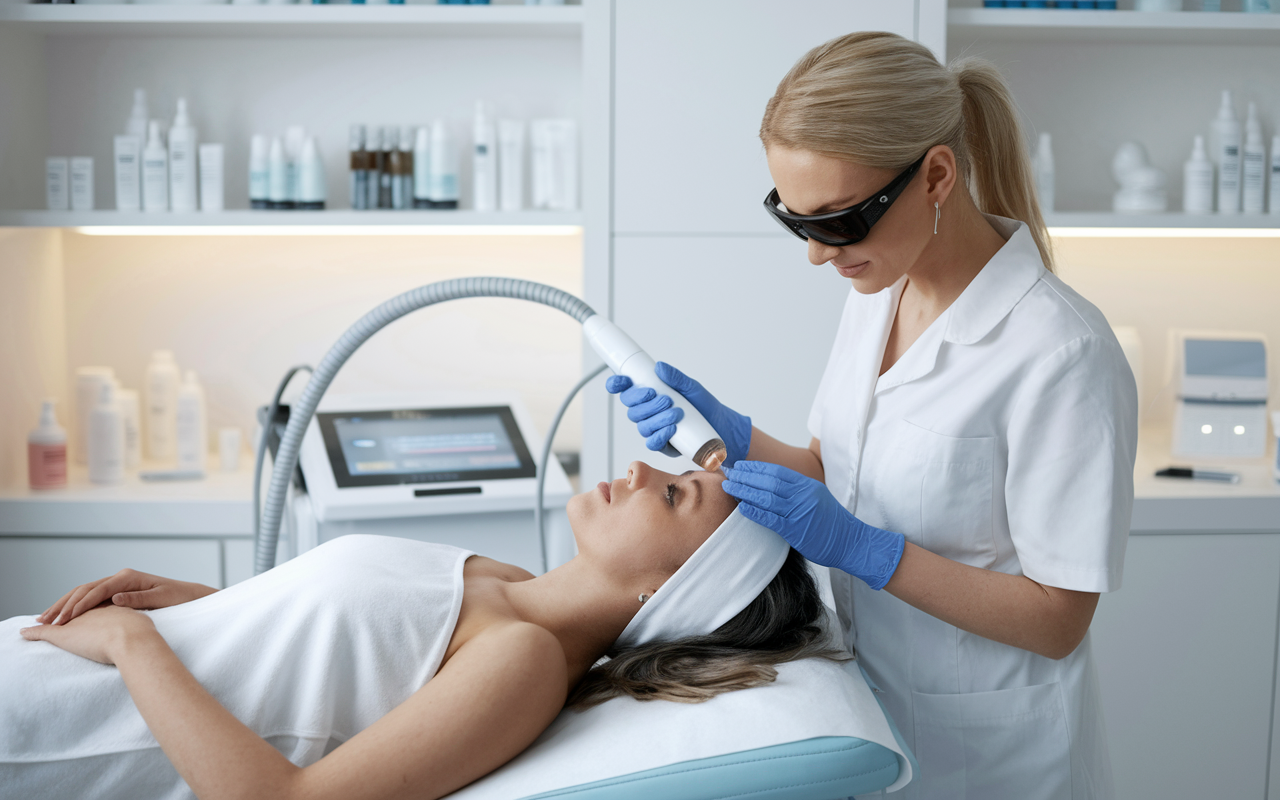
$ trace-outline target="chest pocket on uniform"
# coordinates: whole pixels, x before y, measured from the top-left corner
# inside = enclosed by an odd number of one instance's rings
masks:
[[[894,496],[879,498],[892,506],[892,516],[904,521],[902,533],[911,541],[930,551],[961,563],[986,568],[994,564],[998,556],[993,527],[993,494],[995,437],[958,438],[935,433],[903,419],[898,421],[894,445],[896,451],[886,464],[897,475],[884,475],[878,483],[880,491]]]

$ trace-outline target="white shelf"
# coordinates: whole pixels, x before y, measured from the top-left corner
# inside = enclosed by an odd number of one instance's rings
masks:
[[[970,9],[948,10],[948,34],[961,33],[985,39],[1014,40],[1221,44],[1280,44],[1280,14],[1210,13],[1189,11],[1175,12],[1101,11],[1036,9]]]
[[[168,36],[239,36],[360,37],[387,36],[508,37],[513,36],[580,37],[584,13],[581,6],[321,5],[73,5],[35,4],[0,6],[0,25],[52,35]]]
[[[112,210],[78,211],[0,211],[0,227],[35,227],[89,229],[82,232],[109,234],[114,231],[121,233],[225,234],[232,233],[338,235],[380,234],[527,235],[575,235],[581,232],[582,212],[525,211],[487,212],[456,210],[357,211],[342,209],[325,211],[230,210],[221,212],[163,213],[126,212]]]
[[[1112,235],[1130,236],[1205,237],[1280,237],[1280,215],[1260,214],[1196,215],[1174,212],[1155,214],[1123,214],[1111,212],[1057,212],[1046,215],[1045,220],[1053,235],[1065,236]]]

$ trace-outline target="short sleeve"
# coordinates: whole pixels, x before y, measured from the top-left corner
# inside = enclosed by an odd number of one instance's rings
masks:
[[[1023,381],[1011,415],[1008,432],[1008,469],[1005,488],[1010,534],[1024,574],[1041,584],[1083,592],[1110,592],[1120,587],[1133,504],[1133,476],[1137,436],[1137,401],[1135,380],[1118,344],[1112,337],[1089,333],[1066,344],[1035,366]]]

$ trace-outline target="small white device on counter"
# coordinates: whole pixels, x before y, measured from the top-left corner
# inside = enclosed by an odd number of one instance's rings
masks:
[[[1260,334],[1217,332],[1177,332],[1175,353],[1179,363],[1180,392],[1176,406],[1173,436],[1173,453],[1178,456],[1244,458],[1263,457],[1266,446],[1266,405],[1268,392],[1265,337]]]
[[[523,567],[535,573],[541,572],[542,548],[534,523],[536,464],[533,454],[543,444],[517,395],[504,392],[468,393],[411,392],[382,394],[325,396],[309,425],[299,453],[306,493],[296,494],[290,505],[290,521],[299,553],[341,535],[358,532],[407,537],[468,548]],[[553,458],[548,464],[545,501],[547,516],[549,567],[554,567],[574,556],[573,541],[564,508],[573,491],[559,463]]]

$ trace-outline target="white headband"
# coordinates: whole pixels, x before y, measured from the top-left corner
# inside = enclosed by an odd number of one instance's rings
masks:
[[[787,542],[771,530],[748,519],[735,509],[728,517],[679,569],[646,601],[616,641],[615,647],[633,647],[657,640],[673,640],[689,636],[709,634],[733,618],[753,601],[780,571],[791,549]]]

